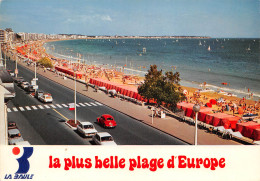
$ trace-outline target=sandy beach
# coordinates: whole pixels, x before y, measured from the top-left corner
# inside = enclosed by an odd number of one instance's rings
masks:
[[[34,42],[21,46],[15,48],[19,53],[26,57],[30,56],[29,57],[35,60],[39,60],[40,58],[47,57],[51,59],[54,66],[62,67],[67,69],[76,70],[82,74],[81,79],[87,83],[93,78],[100,78],[104,80],[119,84],[126,85],[133,88],[137,89],[138,85],[139,85],[144,81],[144,77],[142,77],[135,75],[128,75],[124,74],[124,68],[119,69],[116,67],[107,68],[106,66],[102,65],[90,65],[81,63],[80,61],[76,62],[72,62],[68,60],[55,57],[53,55],[47,54],[45,49],[43,45],[47,42],[45,41],[34,41]],[[244,114],[250,113],[259,115],[260,111],[259,109],[260,105],[259,100],[255,101],[251,99],[241,98],[230,95],[224,95],[215,91],[201,91],[196,88],[182,86],[182,90],[184,90],[187,98],[185,102],[192,103],[198,103],[202,106],[206,105],[211,99],[218,100],[222,99],[221,103],[213,105],[207,105],[208,106],[212,106],[212,109],[216,112],[221,112],[233,115],[240,116]],[[200,89],[206,90],[206,85]],[[254,120],[260,121],[259,117]],[[48,40],[51,41],[57,41],[55,40]],[[15,50],[14,53],[18,53]]]

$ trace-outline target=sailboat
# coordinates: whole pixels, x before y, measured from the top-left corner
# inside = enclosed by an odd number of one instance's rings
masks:
[[[250,45],[249,46],[246,50],[249,51],[251,50]]]
[[[208,51],[211,51],[210,45],[208,48]]]
[[[202,44],[200,40],[199,45],[200,47]]]
[[[143,53],[146,53],[146,48],[144,46],[143,51]]]

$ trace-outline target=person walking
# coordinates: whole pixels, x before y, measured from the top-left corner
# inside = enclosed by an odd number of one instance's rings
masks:
[[[86,91],[88,91],[88,86],[89,86],[87,82],[86,84]]]

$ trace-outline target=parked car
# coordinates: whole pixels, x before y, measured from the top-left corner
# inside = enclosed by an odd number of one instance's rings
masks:
[[[38,100],[39,98],[39,97],[43,95],[45,93],[43,91],[38,89],[36,92],[35,96]]]
[[[18,80],[17,85],[20,86],[27,81],[24,80],[22,79],[20,80]]]
[[[108,133],[106,132],[100,132],[96,133],[93,137],[93,141],[98,145],[117,145],[114,141],[113,137]]]
[[[29,85],[25,90],[28,92],[34,92],[35,90],[33,87],[33,85]]]
[[[43,95],[38,98],[39,100],[45,103],[51,103],[53,100],[52,96],[50,96],[52,95],[48,93],[44,93]]]
[[[21,142],[16,142],[15,145],[32,145],[27,141],[19,141]]]
[[[13,129],[17,129],[17,126],[15,122],[11,121],[9,121],[8,124],[8,130]]]
[[[116,122],[112,116],[107,114],[102,115],[101,117],[97,118],[97,122],[101,125],[106,128],[112,128],[116,127],[117,123]]]
[[[25,89],[30,85],[29,82],[25,82],[27,81],[23,82],[22,81],[21,86],[24,90]]]
[[[23,77],[14,77],[13,79],[15,83],[18,83],[20,81],[24,81]]]
[[[11,70],[7,70],[10,75],[10,76],[14,77],[15,75],[13,71]]]
[[[24,141],[21,135],[19,130],[17,129],[11,129],[9,130],[8,131],[8,141],[9,145],[13,145],[17,143],[18,142]]]
[[[79,124],[77,126],[77,131],[86,137],[91,137],[97,133],[97,131],[92,123],[88,122],[79,122]]]

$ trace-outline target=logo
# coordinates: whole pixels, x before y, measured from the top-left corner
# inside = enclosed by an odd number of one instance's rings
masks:
[[[32,155],[33,153],[33,147],[23,147],[23,153],[20,158],[18,158],[16,159],[18,163],[19,166],[18,169],[15,174],[7,174],[5,175],[5,179],[32,179],[34,175],[35,174],[27,174],[30,168],[30,164],[28,160]],[[21,151],[19,147],[14,147],[12,150],[13,155],[19,155]]]
[[[29,164],[28,158],[31,157],[31,156],[33,152],[33,147],[25,147],[23,148],[24,150],[23,155],[19,158],[17,160],[19,164],[19,167],[16,173],[16,174],[19,173],[24,173],[24,174],[28,172],[30,167],[30,162]],[[18,147],[14,147],[13,149],[13,153],[14,155],[18,155],[20,153],[20,149]]]

